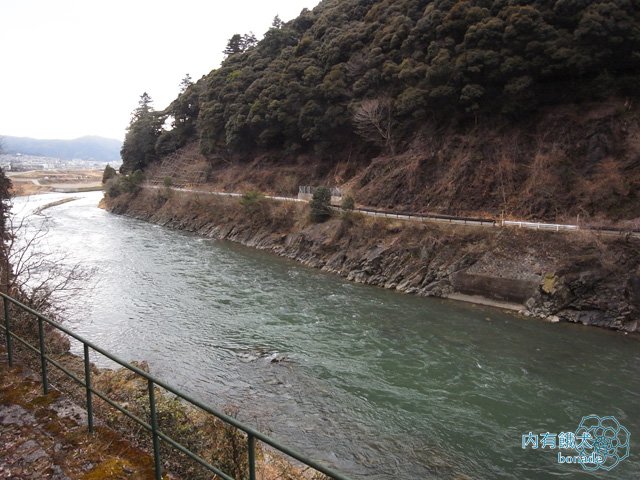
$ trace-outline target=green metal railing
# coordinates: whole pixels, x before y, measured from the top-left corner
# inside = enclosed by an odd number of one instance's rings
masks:
[[[234,418],[204,404],[138,368],[99,347],[4,293],[0,292],[3,301],[4,313],[4,325],[0,325],[5,334],[7,355],[9,366],[13,366],[13,339],[40,357],[42,383],[44,394],[49,392],[48,373],[48,364],[53,365],[85,389],[88,430],[93,433],[93,396],[96,396],[150,432],[152,436],[156,479],[162,479],[162,464],[160,454],[160,444],[161,440],[190,458],[220,478],[230,480],[235,480],[161,431],[158,426],[155,395],[155,386],[160,387],[245,433],[247,437],[247,455],[250,480],[256,480],[256,441],[260,441],[317,471],[337,480],[348,480],[348,478],[324,466],[285,446]],[[150,412],[150,423],[143,420],[92,387],[90,361],[90,350],[95,351],[147,380]],[[78,341],[83,344],[84,380],[47,355],[45,349],[45,323]],[[12,332],[9,308],[10,303],[36,318],[38,323],[38,347],[33,346],[29,342]]]

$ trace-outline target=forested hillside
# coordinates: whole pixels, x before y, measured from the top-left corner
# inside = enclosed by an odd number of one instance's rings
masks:
[[[154,112],[147,98],[135,113],[123,150],[123,172],[146,168],[169,154],[197,149],[208,164],[207,173],[211,182],[248,185],[270,190],[294,190],[297,184],[329,183],[346,185],[361,203],[417,210],[506,212],[543,217],[578,214],[630,219],[640,207],[640,123],[636,106],[640,82],[640,8],[633,0],[465,0],[326,0],[287,23],[277,20],[259,43],[250,35],[237,34],[228,42],[224,64],[195,83],[186,78],[180,96],[163,111]],[[161,128],[168,117],[173,128]]]

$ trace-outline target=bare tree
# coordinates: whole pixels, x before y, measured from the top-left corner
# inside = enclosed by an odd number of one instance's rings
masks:
[[[11,230],[7,227],[10,219],[11,201],[11,193],[12,183],[6,176],[2,168],[0,168],[0,285],[1,291],[8,294],[9,274],[10,268],[8,260],[7,246],[12,237]],[[0,143],[0,149],[3,147]]]
[[[87,288],[87,282],[93,277],[94,269],[85,268],[81,264],[70,262],[68,255],[42,249],[41,242],[47,236],[49,229],[46,221],[41,222],[36,227],[29,216],[23,217],[18,221],[14,215],[7,219],[7,236],[0,249],[2,258],[6,259],[0,267],[2,270],[1,275],[4,291],[11,295],[18,295],[34,309],[54,313],[59,313],[64,310],[65,301]]]
[[[395,152],[392,135],[392,102],[388,97],[363,100],[358,107],[356,107],[353,117],[353,122],[357,133],[366,140],[384,147],[393,155]]]

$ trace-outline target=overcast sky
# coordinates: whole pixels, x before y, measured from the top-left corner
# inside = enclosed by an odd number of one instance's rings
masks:
[[[139,97],[145,90],[152,96],[156,109],[164,109],[177,95],[181,79],[188,73],[195,80],[220,65],[227,40],[235,33],[254,32],[260,39],[277,13],[284,22],[296,17],[303,8],[313,8],[319,0],[69,0],[0,0],[0,135],[46,138],[73,138],[86,135],[97,135],[122,139],[132,111],[136,106]]]

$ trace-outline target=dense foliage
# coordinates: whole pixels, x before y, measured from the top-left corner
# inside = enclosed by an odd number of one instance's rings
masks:
[[[135,172],[128,174],[113,177],[106,181],[104,189],[108,197],[114,198],[123,193],[136,193],[139,191],[144,180],[144,173],[140,170],[136,170]]]
[[[121,155],[123,163],[120,169],[122,173],[130,173],[135,171],[144,169],[150,163],[157,158],[156,149],[156,144],[160,136],[163,119],[152,107],[152,99],[146,92],[141,95],[138,106],[132,114],[132,118],[121,150]]]
[[[331,192],[329,188],[322,186],[315,189],[311,201],[309,202],[310,218],[313,222],[319,223],[328,220],[331,216]]]
[[[102,184],[104,184],[111,179],[116,177],[117,175],[117,171],[112,167],[108,164],[107,164],[103,172],[102,180]]]
[[[278,20],[257,45],[250,36],[234,35],[224,52],[228,55],[222,66],[194,84],[189,84],[163,114],[174,118],[173,126],[155,147],[164,154],[198,138],[202,153],[212,155],[222,152],[245,153],[277,148],[288,155],[310,150],[322,155],[345,145],[358,145],[391,152],[425,122],[451,117],[477,121],[488,115],[522,116],[546,104],[587,100],[619,93],[634,96],[640,69],[640,10],[634,0],[461,0],[325,0],[312,11],[304,9],[298,18],[284,24]],[[377,101],[385,117],[378,119],[384,130],[372,125],[354,125],[354,118],[365,102]],[[355,135],[366,127],[374,136]],[[147,160],[146,153],[135,165],[142,166]],[[381,132],[382,138],[375,138],[375,130]]]

